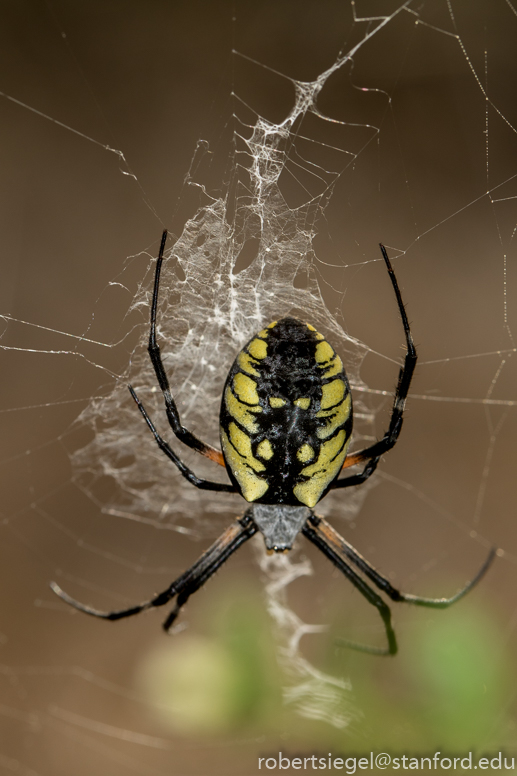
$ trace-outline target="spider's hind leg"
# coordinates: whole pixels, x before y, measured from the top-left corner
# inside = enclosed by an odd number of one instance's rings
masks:
[[[389,426],[382,439],[365,449],[346,458],[342,469],[369,461],[364,470],[359,474],[347,478],[337,479],[331,484],[331,489],[347,487],[360,484],[366,480],[374,471],[382,455],[394,447],[398,439],[402,426],[404,409],[417,360],[417,355],[412,336],[409,323],[396,277],[384,245],[380,244],[380,247],[396,297],[398,307],[404,330],[406,342],[406,353],[404,363],[400,369]]]
[[[193,485],[201,489],[207,490],[229,492],[236,492],[236,488],[233,484],[219,483],[204,479],[197,476],[180,458],[173,450],[167,442],[160,436],[146,410],[132,387],[128,386],[131,394],[141,413],[153,435],[158,446],[176,466],[184,477]]]
[[[220,450],[215,448],[199,439],[181,424],[179,413],[173,396],[165,369],[162,361],[160,349],[156,337],[156,322],[161,268],[163,263],[164,253],[168,233],[165,229],[162,235],[156,266],[153,293],[151,308],[150,327],[148,346],[149,355],[161,390],[164,398],[167,417],[170,425],[177,438],[187,446],[222,466],[225,466],[224,458]]]

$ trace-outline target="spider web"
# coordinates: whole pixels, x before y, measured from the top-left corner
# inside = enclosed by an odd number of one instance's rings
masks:
[[[497,566],[473,595],[500,606],[498,650],[514,637],[514,542],[512,457],[515,416],[514,320],[515,136],[511,51],[517,14],[512,3],[362,3],[339,7],[294,6],[282,12],[266,4],[235,8],[234,24],[206,9],[194,43],[176,39],[171,62],[150,66],[156,49],[171,48],[164,31],[191,28],[193,10],[156,5],[143,21],[136,3],[122,25],[123,8],[114,3],[102,21],[94,2],[81,14],[65,3],[31,7],[36,34],[29,55],[20,18],[12,9],[5,17],[14,36],[4,48],[8,68],[2,103],[8,127],[5,198],[6,277],[2,334],[5,426],[3,519],[7,605],[3,632],[6,738],[0,761],[6,772],[55,773],[132,770],[159,774],[169,767],[171,746],[185,772],[226,772],[255,771],[256,752],[277,751],[277,729],[291,747],[347,749],[347,740],[384,741],[364,690],[368,670],[389,684],[392,667],[364,666],[365,656],[334,654],[335,635],[378,644],[381,628],[362,601],[350,603],[344,580],[302,543],[288,556],[265,556],[260,539],[223,568],[196,612],[193,597],[171,644],[164,645],[156,616],[110,626],[70,612],[44,592],[51,577],[78,598],[105,609],[127,606],[170,584],[243,509],[242,498],[193,490],[160,453],[126,390],[131,381],[163,436],[171,437],[146,347],[155,255],[162,227],[171,228],[162,280],[158,321],[159,342],[184,424],[211,444],[218,444],[217,410],[226,373],[240,347],[263,325],[288,313],[307,319],[328,337],[345,362],[354,398],[354,450],[380,437],[387,424],[404,336],[378,247],[379,239],[389,247],[421,355],[400,444],[363,487],[328,496],[317,508],[404,591],[444,595],[475,573],[488,546],[502,546]],[[211,635],[205,622],[250,607],[249,640],[272,625],[253,609],[258,593],[255,555],[264,578],[267,606],[275,625],[280,674],[272,657],[260,663],[283,689],[284,712],[259,701],[250,718],[214,701],[212,714],[187,711],[194,680],[185,653],[194,655],[203,686],[222,696],[236,671],[223,637]],[[513,678],[488,716],[492,725],[482,744],[499,747],[512,741]],[[171,677],[176,703],[151,685],[166,683],[167,665],[177,662],[191,680],[185,696]],[[399,643],[416,640],[418,613],[395,612]],[[182,457],[202,476],[224,480],[224,473],[187,451]],[[135,35],[142,43],[136,66],[122,49]],[[250,597],[235,607],[225,576]],[[407,746],[430,747],[434,739],[408,735]],[[404,741],[386,724],[389,745],[403,751]],[[201,752],[188,741],[205,731],[210,736]],[[213,24],[228,36],[218,49],[213,42]],[[213,662],[208,679],[200,664]]]

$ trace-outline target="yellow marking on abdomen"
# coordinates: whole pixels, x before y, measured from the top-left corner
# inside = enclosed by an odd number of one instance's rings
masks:
[[[345,431],[341,430],[335,437],[321,445],[317,461],[302,470],[301,474],[310,478],[306,482],[300,483],[294,487],[293,492],[297,499],[303,504],[312,508],[317,504],[323,492],[339,472],[345,459],[349,441],[347,441]]]
[[[351,408],[351,395],[349,393],[339,406],[326,410],[320,410],[316,415],[317,418],[328,418],[326,425],[317,429],[317,435],[319,439],[325,439],[329,437],[341,426],[346,422],[350,414]]]
[[[310,398],[306,397],[302,397],[304,398],[299,398],[295,400],[294,401],[294,405],[300,407],[300,408],[305,410],[309,408],[310,404]]]
[[[259,405],[259,397],[257,391],[257,383],[250,377],[240,372],[238,372],[233,379],[233,387],[235,392],[240,400],[250,405]]]
[[[343,369],[343,365],[339,356],[334,351],[330,345],[325,339],[316,346],[315,358],[318,365],[324,371],[322,377],[327,379],[340,373]]]
[[[320,368],[324,369],[322,376],[323,378],[327,379],[336,375],[343,371],[343,365],[340,358],[337,354],[328,367],[323,365]]]
[[[334,351],[330,345],[325,339],[317,344],[315,354],[315,358],[318,364],[322,364],[331,361],[335,355]]]
[[[255,407],[249,407],[239,401],[234,395],[228,386],[225,392],[225,402],[226,408],[231,416],[250,433],[258,433],[259,429],[255,417],[253,413],[259,413],[263,409],[258,405]]]
[[[322,385],[321,409],[327,409],[340,403],[345,395],[346,386],[342,379],[336,379],[329,383]]]
[[[265,470],[265,466],[253,456],[250,437],[235,424],[236,423],[231,422],[228,427],[229,435],[229,440],[238,453],[242,456],[251,468],[258,472]]]
[[[247,347],[249,352],[255,359],[260,360],[264,359],[267,354],[267,343],[262,339],[254,338]],[[268,332],[263,332],[266,334]]]
[[[302,463],[306,463],[313,459],[315,454],[314,449],[308,444],[304,444],[298,449],[297,454],[297,459]]]
[[[252,375],[259,377],[260,373],[254,368],[257,364],[257,363],[249,354],[244,351],[241,351],[238,356],[237,359],[238,366],[245,372]]]
[[[265,439],[257,445],[257,455],[265,460],[270,460],[273,456],[274,452],[271,444],[268,439]]]
[[[270,397],[269,400],[270,406],[273,408],[278,408],[283,406],[286,404],[286,400],[283,399],[279,397]]]
[[[261,478],[257,476],[246,459],[239,454],[230,441],[224,430],[221,427],[221,441],[226,461],[239,485],[243,496],[249,503],[263,496],[269,487],[267,482]],[[262,464],[254,459],[259,466],[264,468]],[[251,442],[249,439],[250,445],[251,452]],[[230,424],[231,427],[236,424]]]
[[[308,323],[306,323],[307,328],[311,331],[315,333],[316,339],[320,340],[324,340],[324,336],[315,329],[315,327]]]

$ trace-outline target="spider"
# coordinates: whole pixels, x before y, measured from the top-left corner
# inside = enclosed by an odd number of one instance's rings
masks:
[[[123,610],[103,612],[76,601],[52,581],[51,588],[62,600],[81,611],[99,618],[116,621],[177,600],[162,626],[168,632],[188,598],[202,586],[240,546],[260,530],[268,552],[288,552],[299,532],[320,549],[382,616],[388,646],[375,647],[342,640],[343,645],[373,654],[394,655],[398,649],[389,606],[352,565],[393,601],[444,609],[466,595],[481,579],[495,557],[495,547],[473,579],[451,598],[427,598],[400,592],[323,519],[312,510],[331,489],[352,487],[364,483],[374,472],[382,455],[395,446],[402,426],[404,409],[417,359],[417,355],[397,280],[384,245],[379,245],[393,287],[405,335],[407,355],[400,370],[388,429],[380,440],[365,449],[347,456],[352,430],[352,404],[349,384],[341,360],[329,343],[311,324],[289,317],[271,323],[255,335],[238,354],[228,374],[223,392],[220,416],[221,451],[201,441],[182,425],[156,340],[156,321],[160,279],[167,234],[164,230],[156,265],[151,311],[148,351],[163,396],[169,425],[179,441],[226,468],[231,483],[221,483],[199,478],[161,437],[131,385],[129,389],[158,446],[193,486],[206,490],[241,494],[250,506],[193,565],[164,590],[147,601]],[[341,470],[364,463],[362,472],[339,479]]]

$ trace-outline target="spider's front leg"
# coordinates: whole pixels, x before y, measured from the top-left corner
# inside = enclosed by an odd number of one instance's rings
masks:
[[[472,580],[471,580],[451,598],[429,598],[403,593],[392,586],[390,582],[382,575],[362,556],[324,519],[311,515],[302,530],[303,534],[314,544],[344,573],[367,600],[376,606],[383,620],[388,641],[388,649],[365,646],[342,640],[342,645],[361,651],[383,655],[394,655],[397,651],[397,643],[391,623],[391,613],[389,608],[376,592],[360,577],[351,569],[347,561],[351,562],[382,591],[394,601],[432,608],[447,608],[462,598],[478,583],[488,570],[496,555],[496,548],[492,548],[482,566]]]
[[[108,620],[117,620],[132,616],[146,610],[163,606],[170,602],[173,598],[177,597],[175,606],[163,624],[164,629],[168,631],[188,598],[202,586],[239,547],[257,532],[257,527],[249,515],[245,514],[242,518],[234,522],[199,559],[196,563],[173,582],[168,588],[147,601],[126,609],[104,612],[83,604],[69,596],[56,582],[51,582],[50,586],[54,593],[64,601],[78,610],[95,617]]]

